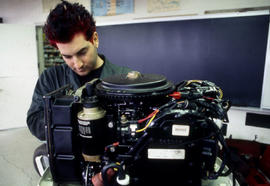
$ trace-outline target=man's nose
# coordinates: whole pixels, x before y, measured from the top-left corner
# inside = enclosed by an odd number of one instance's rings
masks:
[[[81,60],[76,56],[73,56],[73,61],[75,68],[79,69],[80,68],[84,65],[83,64]]]

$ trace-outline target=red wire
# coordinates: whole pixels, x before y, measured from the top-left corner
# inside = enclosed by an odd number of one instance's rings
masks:
[[[203,96],[203,98],[210,100],[214,100],[215,98]]]
[[[116,147],[117,146],[119,145],[119,142],[114,142],[116,143],[111,144]]]
[[[105,151],[109,150],[108,149],[108,146],[112,146],[117,147],[119,144],[119,142],[116,142],[112,144],[105,147]]]
[[[145,121],[146,120],[151,119],[149,118],[153,117],[154,113],[155,114],[160,110],[157,109],[154,111],[145,118],[138,120],[138,123],[141,123]]]

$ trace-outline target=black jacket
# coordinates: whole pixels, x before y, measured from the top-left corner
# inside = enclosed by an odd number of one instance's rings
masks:
[[[43,96],[46,94],[64,86],[68,84],[72,85],[74,91],[75,90],[82,86],[76,74],[65,64],[62,65],[51,67],[44,71],[39,78],[35,87],[32,99],[31,105],[27,113],[27,124],[32,134],[41,140],[45,140],[45,130],[44,113]],[[127,73],[131,71],[131,69],[125,67],[121,67],[111,63],[102,55],[99,56],[104,59],[104,65],[101,74],[101,79],[112,75],[119,74]]]

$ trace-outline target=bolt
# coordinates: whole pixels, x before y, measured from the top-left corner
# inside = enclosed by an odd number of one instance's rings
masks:
[[[112,121],[111,120],[108,124],[109,129],[110,128],[113,128],[114,125]]]
[[[122,115],[120,119],[122,124],[125,124],[127,121],[127,117],[124,115]]]
[[[79,102],[80,101],[80,97],[78,96],[74,96],[74,100],[75,102]]]
[[[110,147],[110,150],[111,152],[115,152],[115,147]]]

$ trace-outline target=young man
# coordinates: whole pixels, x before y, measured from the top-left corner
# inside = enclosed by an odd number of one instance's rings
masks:
[[[50,13],[47,19],[44,29],[46,36],[50,43],[52,45],[57,48],[63,57],[65,64],[58,66],[52,67],[44,71],[38,80],[34,92],[31,105],[27,114],[27,124],[32,134],[41,140],[45,140],[45,129],[44,116],[43,95],[53,91],[65,85],[70,84],[72,85],[74,90],[76,90],[87,82],[95,78],[102,78],[117,74],[129,73],[130,68],[120,67],[109,62],[107,58],[104,55],[98,54],[97,50],[99,45],[99,39],[96,30],[95,22],[91,14],[82,6],[76,3],[72,4],[62,0],[62,3],[58,4]],[[38,147],[44,151],[45,146]]]
[[[120,67],[109,62],[107,58],[104,55],[98,54],[97,49],[99,45],[99,39],[96,30],[95,22],[93,18],[85,8],[77,3],[73,4],[64,1],[57,5],[56,8],[51,11],[47,19],[44,29],[47,38],[51,44],[57,48],[63,57],[66,64],[49,68],[43,72],[38,81],[35,88],[30,108],[27,114],[27,124],[32,134],[41,140],[45,140],[44,115],[44,110],[42,96],[67,84],[71,84],[75,90],[94,78],[102,78],[117,74],[128,73],[126,72],[132,71],[128,68]]]

